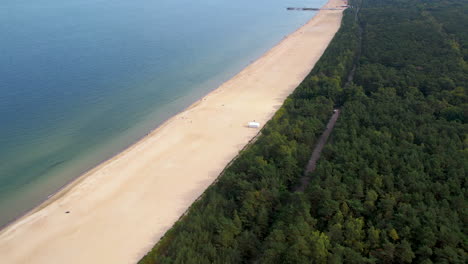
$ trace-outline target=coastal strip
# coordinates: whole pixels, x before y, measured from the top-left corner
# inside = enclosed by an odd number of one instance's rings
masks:
[[[130,263],[138,261],[218,176],[224,168],[257,133],[257,129],[246,127],[249,121],[258,122],[262,126],[270,119],[286,98],[308,74],[323,53],[340,26],[343,10],[321,10],[316,16],[234,77],[184,111],[173,117],[147,136],[124,151],[79,178],[37,208],[13,223],[0,232],[0,263]],[[323,8],[333,8],[345,4],[343,0],[330,0]]]

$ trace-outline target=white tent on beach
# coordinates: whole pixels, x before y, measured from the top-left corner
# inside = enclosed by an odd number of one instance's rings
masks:
[[[249,122],[248,125],[249,128],[259,128],[260,127],[260,123],[256,122]]]

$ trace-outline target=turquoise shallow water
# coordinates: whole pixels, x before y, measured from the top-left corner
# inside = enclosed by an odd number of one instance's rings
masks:
[[[184,0],[138,0],[134,1],[112,0],[3,0],[0,4],[0,224],[5,224],[36,205],[69,181],[130,145],[171,116],[180,111],[231,77],[313,16],[314,12],[285,11],[287,6],[321,6],[325,0],[245,0],[231,1],[209,0],[192,1]]]

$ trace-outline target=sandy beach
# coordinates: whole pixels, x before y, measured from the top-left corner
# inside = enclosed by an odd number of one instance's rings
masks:
[[[306,24],[285,38],[278,44],[231,79],[181,113],[173,117],[134,145],[80,177],[37,208],[0,231],[0,263],[135,263],[146,253],[219,175],[224,168],[260,130],[247,127],[247,123],[254,120],[263,126],[310,71],[320,57],[339,28],[343,10],[322,10]],[[332,8],[346,4],[343,0],[331,0],[324,6]]]

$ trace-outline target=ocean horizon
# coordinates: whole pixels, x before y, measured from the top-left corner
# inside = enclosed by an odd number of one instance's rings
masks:
[[[127,148],[175,114],[181,111],[229,79],[315,15],[316,11],[286,11],[287,6],[321,7],[326,1],[285,0],[220,2],[212,0],[192,1],[145,1],[72,0],[67,2],[52,0],[27,1],[23,0],[6,0],[0,6],[0,32],[3,36],[0,51],[0,226],[8,223],[39,204],[56,191],[80,175]]]

